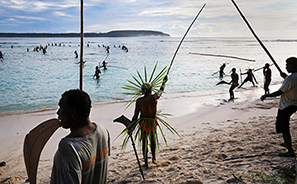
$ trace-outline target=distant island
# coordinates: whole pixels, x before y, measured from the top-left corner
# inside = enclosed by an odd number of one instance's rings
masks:
[[[112,31],[105,33],[84,33],[84,37],[136,37],[155,36],[170,36],[170,35],[159,31],[139,30],[118,30],[116,31]],[[80,33],[0,33],[0,37],[80,37]]]

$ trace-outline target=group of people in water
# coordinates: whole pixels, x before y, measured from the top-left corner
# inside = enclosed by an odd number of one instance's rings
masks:
[[[33,48],[34,53],[36,51],[37,52],[42,51],[44,55],[46,52],[47,54],[46,48],[47,50],[47,44],[44,48],[42,45],[38,46],[37,46]],[[27,52],[29,52],[29,48],[27,48]]]
[[[107,68],[107,64],[109,63],[105,61],[108,56],[109,56],[110,52],[110,47],[103,44],[102,47],[106,49],[105,50],[107,55],[105,59],[103,61],[101,66],[100,62],[99,61],[99,66],[96,66],[95,68],[95,72],[93,76],[93,79],[99,79],[100,77],[101,72],[100,68],[103,68],[105,71]],[[128,52],[128,48],[124,45],[123,46],[119,45],[118,47],[125,51],[126,52]],[[78,58],[79,56],[77,51],[75,50],[74,52],[75,58]],[[87,48],[88,47],[91,45],[87,44]],[[101,47],[99,44],[98,43],[98,47]],[[114,45],[115,48],[118,46]],[[80,64],[78,63],[80,62],[76,63],[76,64]],[[85,62],[84,60],[83,65]]]
[[[93,75],[93,79],[96,78],[94,79],[99,79],[100,78],[101,70],[100,69],[102,66],[105,71],[107,68],[107,63],[105,60],[101,63],[103,64],[101,66],[99,62],[99,66],[96,66],[95,69],[95,74]]]
[[[217,83],[217,85],[220,84],[227,83],[225,84],[230,84],[229,92],[230,96],[229,101],[234,100],[234,93],[233,91],[236,87],[241,88],[246,82],[250,82],[252,83],[254,87],[256,87],[255,83],[258,84],[258,83],[253,73],[253,71],[252,69],[248,69],[248,71],[244,73],[240,73],[240,75],[247,75],[247,76],[241,84],[239,86],[239,76],[236,72],[236,68],[232,68],[231,79],[231,80],[229,83],[224,81]],[[263,94],[269,94],[269,86],[271,82],[271,71],[269,63],[266,63],[264,67],[261,68],[260,69],[264,68],[263,69],[263,74],[265,79],[264,84],[264,89],[265,93]],[[224,71],[226,64],[225,62],[224,64],[222,64],[219,71],[219,75],[221,79],[222,79],[225,74]]]
[[[44,48],[41,44],[40,46],[37,46],[33,48],[33,51],[36,52],[42,51],[44,55],[47,51],[46,52],[47,46],[47,44]],[[0,59],[4,59],[3,55],[4,56],[5,55],[1,52],[3,51],[0,51]],[[10,48],[13,49],[14,46],[12,44]],[[31,51],[29,50],[31,49],[27,48],[27,52]]]

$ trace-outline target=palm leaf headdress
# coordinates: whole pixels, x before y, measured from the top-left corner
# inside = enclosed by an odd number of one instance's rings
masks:
[[[148,79],[146,66],[144,66],[144,78],[143,78],[138,70],[137,71],[137,75],[139,78],[139,79],[136,77],[132,75],[133,81],[127,79],[127,80],[129,83],[128,85],[124,85],[124,86],[120,88],[130,91],[128,92],[124,92],[121,94],[133,96],[132,97],[129,101],[127,106],[126,109],[141,95],[145,92],[144,91],[141,86],[145,86],[147,89],[150,88],[152,92],[160,92],[159,88],[161,87],[164,78],[167,74],[167,66],[166,66],[154,77],[155,71],[156,73],[157,64],[158,63],[156,63],[151,74]],[[150,86],[148,84],[149,82]]]

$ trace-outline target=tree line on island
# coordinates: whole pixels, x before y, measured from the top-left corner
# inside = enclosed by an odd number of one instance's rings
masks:
[[[170,36],[170,35],[159,31],[141,30],[118,30],[116,31],[112,31],[105,33],[84,33],[84,37],[134,37],[153,36]],[[0,37],[80,37],[80,33],[0,33]]]

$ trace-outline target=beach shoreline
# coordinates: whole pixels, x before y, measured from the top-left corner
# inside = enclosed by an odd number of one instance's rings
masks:
[[[168,98],[164,97],[159,100],[158,108],[172,114],[167,120],[177,131],[182,138],[172,134],[165,130],[165,134],[168,142],[168,148],[164,145],[164,141],[160,138],[160,148],[157,154],[158,166],[149,162],[150,169],[144,169],[144,174],[147,182],[154,183],[223,183],[234,178],[233,174],[242,178],[247,182],[246,176],[258,173],[273,173],[277,167],[285,164],[289,165],[295,159],[278,157],[277,153],[286,151],[279,145],[282,141],[281,135],[275,133],[274,125],[277,108],[278,98],[267,99],[265,102],[261,102],[259,93],[263,93],[263,89],[257,88],[246,95],[238,91],[234,94],[239,96],[238,100],[227,103],[219,96],[212,96],[218,103],[214,104],[204,97],[190,97]],[[22,149],[24,137],[30,130],[43,121],[57,117],[56,110],[53,110],[3,116],[0,117],[1,128],[0,133],[0,162],[6,162],[6,166],[0,167],[0,182],[7,183],[25,183],[27,177],[23,160]],[[108,183],[143,183],[132,147],[129,143],[125,151],[121,150],[122,137],[116,138],[125,127],[112,121],[123,114],[129,118],[133,116],[134,105],[125,110],[127,103],[109,103],[107,104],[94,104],[91,113],[91,121],[105,125],[110,132],[111,138],[111,154],[109,161]],[[59,128],[45,146],[40,159],[37,178],[38,183],[49,183],[53,157],[60,139],[70,132]],[[293,114],[291,122],[291,132],[297,131],[295,124],[297,118]],[[292,132],[294,149],[297,150],[296,137]],[[141,164],[143,166],[142,152],[137,148]],[[250,99],[249,94],[255,98]]]

